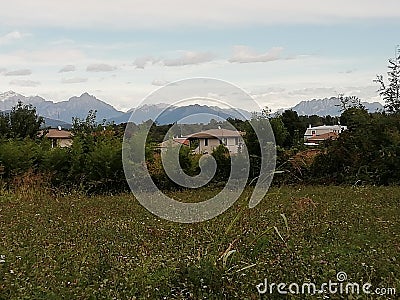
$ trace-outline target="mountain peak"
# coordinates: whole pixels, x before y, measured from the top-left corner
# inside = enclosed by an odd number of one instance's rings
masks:
[[[0,99],[2,100],[15,96],[23,96],[11,90],[9,90],[9,91],[1,93],[0,94]]]
[[[86,92],[82,93],[83,94],[79,97],[88,97],[97,98],[95,96],[91,95],[87,92]]]
[[[295,111],[300,115],[315,115],[324,116],[328,115],[335,116],[339,116],[341,113],[340,109],[341,101],[336,97],[331,97],[331,98],[304,100],[302,101],[292,108]],[[378,102],[372,102],[374,103],[366,102],[360,103],[363,104],[369,112],[379,111],[384,109],[383,105]]]

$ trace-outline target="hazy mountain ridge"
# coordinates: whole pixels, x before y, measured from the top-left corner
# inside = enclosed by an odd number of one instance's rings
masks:
[[[27,97],[11,91],[0,94],[0,111],[5,111],[9,110],[16,105],[19,100],[26,104],[31,104],[36,107],[37,113],[45,118],[47,126],[55,127],[59,125],[65,128],[72,123],[72,118],[76,117],[84,119],[90,110],[97,110],[97,121],[100,122],[104,119],[109,122],[113,122],[117,124],[128,122],[130,120],[136,123],[141,123],[150,119],[155,120],[159,124],[170,124],[175,122],[188,123],[207,123],[212,119],[220,120],[229,118],[235,118],[244,120],[251,118],[251,113],[243,109],[223,108],[197,104],[185,106],[175,106],[163,103],[155,104],[145,104],[136,108],[133,108],[126,112],[119,111],[109,104],[99,99],[92,95],[85,93],[78,97],[74,96],[65,101],[57,102],[50,101],[38,96],[33,96]],[[333,98],[317,99],[302,101],[292,108],[300,115],[318,115],[323,116],[328,115],[335,116],[340,115],[340,100],[334,96]],[[371,103],[362,102],[371,113],[385,108],[378,102]],[[277,111],[282,113],[283,109]]]
[[[332,98],[317,99],[302,101],[292,108],[295,111],[300,115],[313,115],[313,114],[321,116],[331,115],[332,116],[340,116],[340,100],[336,97],[330,97]],[[375,112],[384,109],[383,105],[378,102],[361,102],[366,108],[369,112]]]
[[[27,97],[12,91],[0,94],[0,110],[3,111],[9,110],[19,102],[17,101],[21,101],[25,104],[31,104],[36,107],[37,113],[42,116],[50,119],[62,121],[66,123],[72,123],[72,118],[77,117],[82,119],[85,118],[90,110],[97,110],[97,120],[99,121],[122,115],[124,113],[117,110],[111,105],[103,101],[98,99],[94,96],[84,93],[78,97],[74,96],[65,101],[57,102],[50,101],[38,96],[33,96]]]

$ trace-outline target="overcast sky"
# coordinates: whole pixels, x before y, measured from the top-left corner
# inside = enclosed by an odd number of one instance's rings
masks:
[[[190,77],[208,77],[226,80],[239,86],[251,94],[260,105],[272,108],[289,107],[303,100],[335,96],[339,93],[358,96],[367,101],[378,101],[377,86],[373,81],[377,74],[385,74],[388,59],[394,56],[395,48],[400,42],[400,5],[398,0],[373,1],[369,0],[347,0],[323,1],[319,0],[295,1],[283,0],[213,1],[98,0],[70,1],[39,0],[31,1],[14,0],[2,5],[0,13],[0,92],[11,90],[27,95],[39,95],[50,100],[59,101],[88,92],[122,110],[137,106],[147,94],[169,82]]]

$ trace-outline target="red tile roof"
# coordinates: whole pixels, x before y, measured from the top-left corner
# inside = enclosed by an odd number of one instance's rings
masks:
[[[47,134],[45,136],[48,138],[68,139],[72,138],[72,134],[70,131],[54,129],[49,129]]]
[[[338,137],[338,133],[334,132],[329,132],[322,134],[313,136],[307,139],[307,142],[315,142],[322,141],[330,139],[336,139]]]
[[[192,134],[187,137],[190,138],[212,138],[235,137],[239,137],[243,135],[244,134],[243,132],[225,129],[212,129],[208,130]]]

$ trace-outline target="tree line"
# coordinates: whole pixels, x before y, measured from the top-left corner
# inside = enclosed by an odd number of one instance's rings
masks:
[[[251,120],[228,119],[222,122],[211,120],[209,124],[191,124],[190,130],[204,130],[217,127],[228,128],[229,123],[238,130],[246,132],[243,138],[249,153],[251,166],[249,183],[258,177],[261,157],[261,146],[251,125],[260,120],[268,120],[275,135],[277,168],[281,172],[274,177],[273,184],[366,184],[387,185],[400,183],[400,113],[400,100],[399,96],[400,76],[399,58],[389,61],[387,80],[384,76],[378,76],[376,82],[380,84],[379,93],[386,103],[384,112],[368,112],[357,97],[340,96],[342,114],[338,117],[330,116],[299,116],[294,110],[287,110],[278,114],[272,114],[267,108],[258,114],[254,114]],[[105,192],[118,192],[128,190],[123,168],[121,151],[126,123],[120,125],[101,123],[96,123],[96,111],[90,111],[85,119],[74,118],[73,123],[73,145],[68,148],[52,148],[49,140],[38,133],[45,120],[38,116],[33,106],[19,102],[9,113],[0,113],[0,176],[3,183],[10,186],[14,179],[28,172],[45,174],[51,186],[60,190],[77,189],[90,193]],[[173,124],[159,125],[150,120],[133,126],[139,133],[141,127],[150,127],[146,145],[146,166],[156,184],[163,189],[178,188],[167,176],[162,167],[160,151],[157,147]],[[305,148],[303,134],[309,125],[332,125],[340,123],[349,127],[335,140],[330,140],[315,149]],[[211,155],[215,158],[218,167],[217,172],[211,184],[218,184],[229,179],[231,158],[222,144]],[[195,155],[190,147],[181,147],[179,161],[185,173],[195,175],[200,172],[199,163],[200,155]]]

